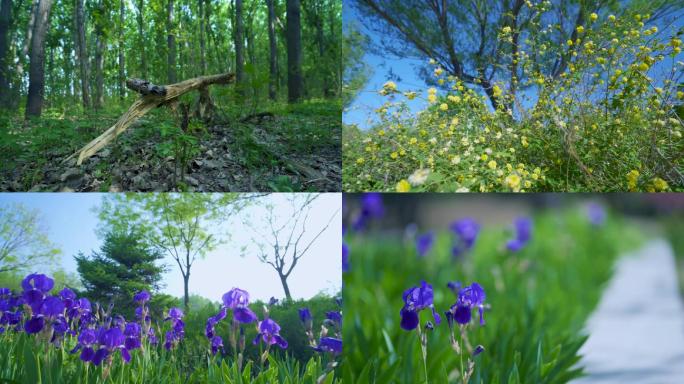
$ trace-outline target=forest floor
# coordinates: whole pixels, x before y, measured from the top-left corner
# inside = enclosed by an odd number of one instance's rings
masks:
[[[180,121],[168,108],[159,108],[145,115],[112,143],[78,166],[75,159],[64,160],[113,124],[128,106],[123,106],[89,115],[64,115],[49,110],[38,120],[28,123],[17,117],[0,116],[0,191],[208,191],[341,191],[341,106],[338,101],[314,100],[295,105],[271,104],[259,110],[252,108],[219,109],[212,123],[194,123],[186,172],[182,175],[178,164]],[[268,112],[267,116],[243,119],[253,113]]]

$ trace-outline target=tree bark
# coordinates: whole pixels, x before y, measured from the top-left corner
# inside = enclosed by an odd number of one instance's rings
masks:
[[[184,305],[185,313],[189,313],[189,273],[183,275],[184,287],[184,301],[183,299]]]
[[[45,40],[47,32],[49,28],[50,12],[53,4],[53,0],[40,0],[36,13],[36,20],[38,21],[34,26],[33,37],[31,43],[30,61],[29,70],[29,85],[26,109],[26,117],[36,116],[40,116],[42,111],[45,80]]]
[[[94,107],[97,109],[104,107],[104,37],[100,31],[96,35],[96,43],[95,66],[96,75],[95,84],[95,98]]]
[[[287,281],[287,276],[286,276],[280,271],[278,271],[278,272],[280,279],[286,298],[287,301],[291,301],[292,297],[290,291]]]
[[[24,80],[24,73],[23,60],[27,57],[32,40],[39,0],[33,0],[27,30],[26,36],[17,65],[15,81],[13,89],[13,107],[16,107],[17,102],[20,98],[20,92],[21,86]]]
[[[83,0],[76,0],[76,16],[75,14],[76,32],[77,55],[79,63],[80,71],[82,101],[84,109],[88,109],[91,104],[90,98],[89,75],[89,70],[87,50],[87,44],[85,32],[84,4]]]
[[[268,25],[269,47],[270,56],[269,59],[269,98],[272,100],[276,100],[277,94],[277,47],[275,31],[275,11],[274,0],[266,0],[268,11]]]
[[[237,90],[241,95],[243,91],[242,89],[244,81],[244,29],[242,12],[243,12],[243,0],[235,0],[235,19],[234,34],[235,56],[235,61],[236,67],[235,71],[236,75],[236,82]]]
[[[124,41],[123,37],[124,23],[125,13],[124,0],[120,0],[119,30],[118,46],[119,52],[118,58],[119,64],[118,72],[119,76],[119,94],[120,100],[123,100],[125,96],[125,69],[124,46]]]
[[[148,78],[147,71],[146,55],[145,50],[146,41],[144,35],[144,24],[143,26],[144,18],[144,0],[139,0],[137,4],[138,4],[137,24],[138,24],[138,33],[141,44],[140,45],[140,68],[143,78]]]
[[[169,0],[167,10],[167,43],[168,55],[167,59],[168,73],[168,83],[174,83],[177,81],[176,66],[176,47],[175,36],[174,13],[174,0]]]
[[[287,45],[288,67],[288,102],[293,103],[297,102],[302,98],[303,92],[302,62],[301,41],[301,13],[300,0],[286,0],[287,17]]]
[[[206,52],[205,29],[205,21],[204,0],[199,0],[199,24],[200,46],[200,75],[205,75],[207,71]]]
[[[12,0],[3,0],[0,4],[0,107],[5,108],[10,108],[9,102],[11,98],[10,91],[10,69],[9,46],[9,28],[12,22]]]

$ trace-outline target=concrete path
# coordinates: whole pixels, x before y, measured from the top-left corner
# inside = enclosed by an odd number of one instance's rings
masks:
[[[587,326],[590,337],[581,351],[588,376],[572,382],[578,384],[624,384],[628,383],[653,384],[684,384],[684,306],[678,292],[673,252],[668,243],[663,240],[654,240],[635,252],[622,258],[617,264],[613,278],[606,288],[598,307],[591,316]]]

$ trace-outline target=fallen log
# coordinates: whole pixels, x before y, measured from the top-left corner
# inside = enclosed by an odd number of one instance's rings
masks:
[[[122,133],[135,121],[154,108],[173,102],[180,96],[191,91],[206,87],[213,84],[229,84],[235,80],[235,76],[232,72],[218,75],[203,76],[164,86],[155,85],[146,80],[130,79],[126,82],[127,87],[141,94],[141,95],[118,120],[115,124],[78,151],[67,158],[64,162],[78,155],[77,165],[81,165],[83,161],[92,156]]]

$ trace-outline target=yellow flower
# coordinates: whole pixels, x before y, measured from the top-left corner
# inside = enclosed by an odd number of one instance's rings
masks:
[[[656,191],[666,191],[669,187],[667,182],[661,178],[657,177],[655,177],[652,181],[653,187],[654,187]]]
[[[409,182],[407,180],[403,179],[397,183],[396,187],[396,191],[399,192],[408,192],[411,190],[411,186]]]
[[[409,92],[405,92],[404,95],[408,100],[412,100],[417,96],[416,92],[412,92],[413,91]]]
[[[437,99],[436,95],[432,94],[429,94],[428,96],[428,100],[430,103],[434,103],[438,100]]]
[[[631,170],[627,175],[628,187],[631,191],[632,190],[636,189],[637,184],[640,173],[636,170]]]
[[[612,21],[610,22],[614,22],[616,21],[616,17],[615,16],[611,14],[611,15],[608,16],[608,20]]]
[[[493,91],[493,95],[496,97],[500,97],[502,95],[502,91],[500,87],[497,86],[499,85],[494,85],[492,89]]]
[[[598,19],[598,15],[595,13],[591,13],[590,15],[590,19],[593,23],[594,22]]]
[[[447,111],[448,109],[448,105],[446,103],[442,103],[439,108],[443,111]]]
[[[638,69],[643,72],[643,71],[647,71],[649,69],[649,65],[647,63],[643,62],[638,65]]]
[[[505,185],[509,187],[513,191],[517,192],[520,190],[521,178],[516,174],[511,174],[506,177],[504,181]]]
[[[383,136],[385,135],[385,131],[384,130],[380,130],[379,132],[378,130],[378,136]]]
[[[482,154],[480,158],[482,161],[486,161],[488,160],[488,156],[485,152],[485,154]]]
[[[584,31],[584,27],[582,26],[578,26],[576,29],[579,34],[583,33]]]
[[[497,165],[496,161],[492,160],[487,163],[489,164],[487,164],[490,169],[496,169]]]
[[[358,158],[357,157],[356,163],[360,165],[364,163],[365,159],[364,161],[364,158],[360,158],[362,157]]]
[[[412,138],[409,140],[409,144],[411,145],[415,145],[417,143],[417,139],[416,138]]]
[[[436,88],[432,87],[428,89],[428,94],[434,94],[432,95],[436,94],[437,91]]]
[[[574,44],[572,40],[570,38],[568,41],[567,39],[567,44],[568,46],[572,46]]]
[[[441,67],[437,67],[434,71],[435,76],[439,77],[443,72],[443,69]]]
[[[383,86],[383,90],[388,93],[396,92],[397,88],[396,84],[392,81],[387,81]]]
[[[390,155],[391,158],[393,159],[397,159],[398,157],[398,153],[396,152],[392,152]]]
[[[506,26],[502,28],[502,33],[507,34],[511,33],[511,28],[510,26]]]
[[[435,60],[431,58],[430,60],[429,58],[429,64],[431,65],[435,65],[436,63],[436,61]]]
[[[459,96],[453,95],[449,95],[448,98],[448,100],[454,102],[454,103],[458,103],[462,100],[461,99]]]
[[[680,91],[678,91],[677,94],[677,98],[681,100],[684,100],[684,92]]]

